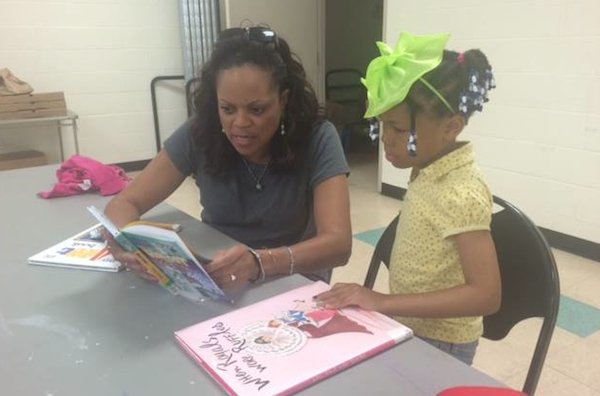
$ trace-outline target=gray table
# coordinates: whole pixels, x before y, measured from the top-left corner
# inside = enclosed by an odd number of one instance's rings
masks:
[[[115,396],[188,395],[224,395],[219,386],[176,345],[173,335],[174,331],[307,283],[307,279],[298,275],[269,282],[238,294],[235,307],[212,302],[195,305],[144,281],[127,271],[117,274],[27,265],[27,257],[94,224],[85,207],[91,204],[103,208],[108,199],[92,194],[49,200],[37,199],[36,192],[49,189],[55,181],[54,166],[0,172],[0,395],[43,396],[90,395]],[[448,387],[467,384],[501,386],[498,382],[416,339],[413,339],[303,391],[301,395],[433,395]],[[179,222],[184,226],[183,237],[196,248],[209,254],[215,249],[232,245],[234,241],[167,205],[161,205],[147,216],[155,220]]]

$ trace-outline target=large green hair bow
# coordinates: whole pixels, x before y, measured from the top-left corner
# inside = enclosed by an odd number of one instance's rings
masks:
[[[437,96],[441,95],[421,77],[438,66],[442,62],[444,48],[450,36],[449,34],[441,34],[425,36],[416,36],[407,32],[402,32],[396,47],[393,51],[388,45],[382,42],[377,42],[381,55],[371,61],[367,69],[366,78],[361,80],[367,89],[368,107],[364,118],[372,118],[385,112],[404,101],[412,85],[420,78]],[[441,97],[442,101],[447,102]]]

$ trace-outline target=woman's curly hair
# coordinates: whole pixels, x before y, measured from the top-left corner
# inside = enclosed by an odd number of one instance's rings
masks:
[[[196,119],[192,127],[192,137],[195,149],[205,157],[204,170],[208,174],[221,176],[227,174],[239,155],[223,133],[218,112],[218,103],[216,91],[216,80],[219,72],[234,67],[249,65],[256,66],[269,73],[280,92],[289,91],[286,109],[282,117],[285,127],[285,135],[276,132],[270,143],[271,168],[276,171],[284,171],[288,172],[297,170],[303,161],[313,131],[323,119],[323,112],[320,107],[314,91],[307,79],[305,71],[301,63],[291,51],[286,41],[279,37],[277,42],[266,43],[249,40],[243,36],[218,40],[209,61],[203,66],[198,89],[194,93],[193,101]]]

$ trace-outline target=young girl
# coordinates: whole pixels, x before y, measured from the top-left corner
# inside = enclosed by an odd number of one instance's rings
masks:
[[[480,111],[494,82],[490,66],[484,54],[477,49],[461,53],[443,50],[450,35],[419,36],[403,33],[394,52],[383,43],[378,43],[382,55],[370,63],[364,83],[368,90],[369,106],[365,117],[379,116],[384,125],[382,138],[386,159],[398,168],[412,168],[411,178],[404,202],[390,263],[390,295],[378,293],[355,284],[336,284],[331,290],[316,297],[327,309],[355,305],[393,316],[411,328],[417,336],[471,365],[483,329],[482,316],[491,314],[499,309],[501,298],[500,276],[494,244],[490,232],[492,196],[475,162],[472,144],[456,140],[475,110]]]

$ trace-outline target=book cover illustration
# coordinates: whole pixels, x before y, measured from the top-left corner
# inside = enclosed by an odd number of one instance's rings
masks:
[[[175,232],[161,229],[148,229],[148,226],[136,225],[121,230],[134,244],[146,254],[152,262],[160,268],[179,288],[177,293],[193,301],[200,302],[207,298],[231,302],[230,300],[204,269],[191,251],[181,241]]]
[[[194,302],[202,302],[207,298],[228,302],[232,302],[222,289],[216,284],[176,232],[161,224],[152,225],[152,223],[142,221],[130,223],[121,229],[117,227],[100,211],[94,207],[88,207],[89,212],[101,222],[123,249],[133,253],[149,272],[156,277],[161,285],[174,294],[180,295]]]
[[[123,267],[110,253],[102,236],[103,226],[98,224],[27,259],[30,264],[85,269],[116,272],[123,268]]]
[[[395,345],[411,336],[413,331],[394,320],[378,313],[356,308],[333,310],[320,307],[312,297],[330,288],[324,282],[317,282],[186,328],[175,333],[177,342],[231,395],[289,395]]]

